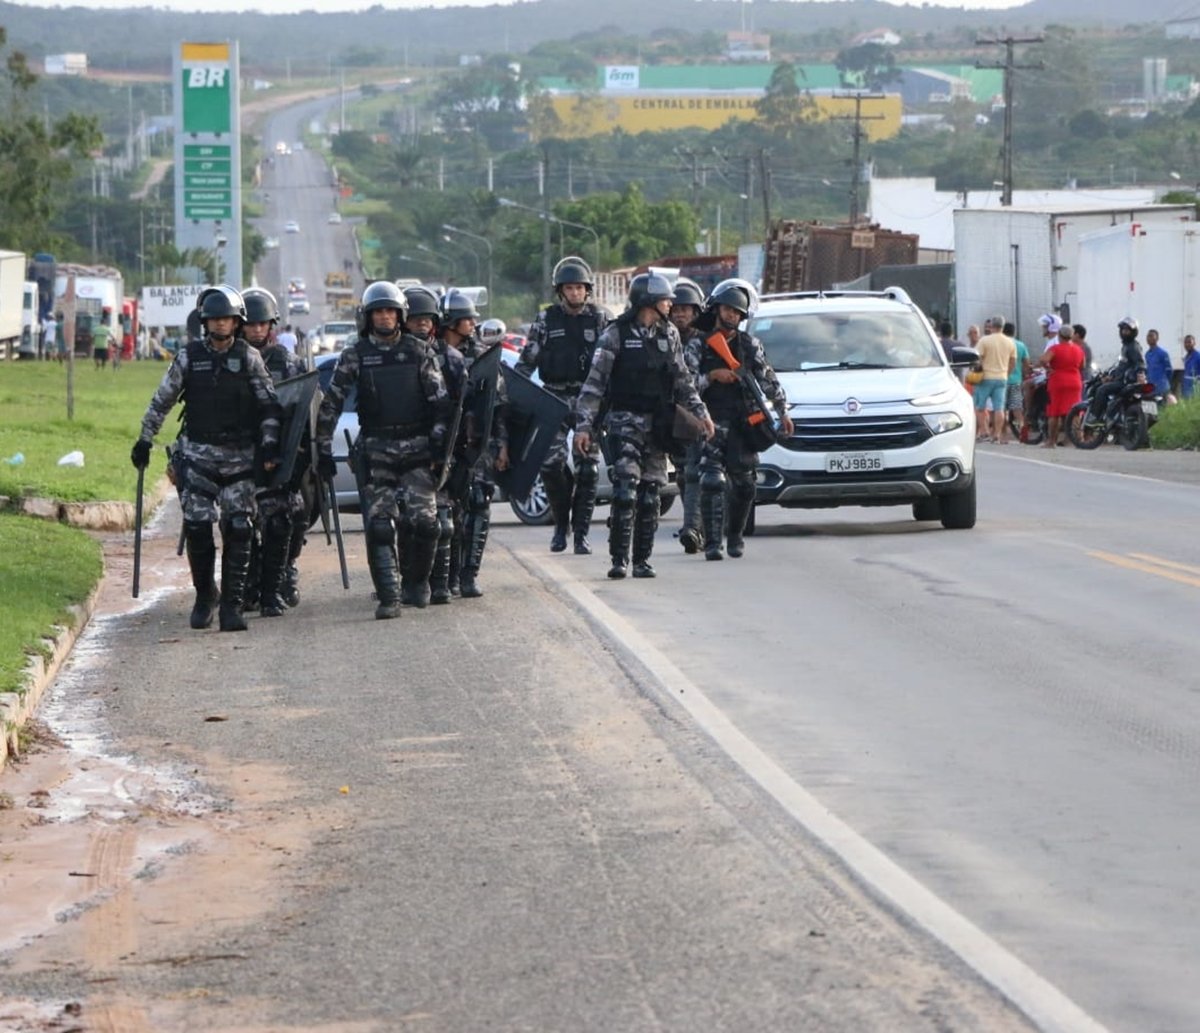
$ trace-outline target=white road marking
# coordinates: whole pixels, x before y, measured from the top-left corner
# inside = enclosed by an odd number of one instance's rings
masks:
[[[671,660],[576,577],[569,562],[547,562],[534,555],[513,553],[514,557],[544,583],[555,587],[578,607],[618,650],[646,671],[669,697],[740,767],[776,800],[794,819],[837,856],[860,882],[949,948],[1040,1028],[1048,1033],[1105,1033],[1106,1028],[1048,981],[966,919],[825,807],[745,736]]]

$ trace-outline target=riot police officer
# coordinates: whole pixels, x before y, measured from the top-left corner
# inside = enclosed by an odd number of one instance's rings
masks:
[[[299,463],[291,483],[278,488],[264,488],[257,493],[257,565],[252,561],[248,598],[257,588],[260,610],[263,617],[280,617],[287,607],[299,604],[297,559],[303,546],[308,511],[299,488],[299,477],[305,468]],[[303,360],[279,345],[275,338],[275,330],[280,318],[277,302],[272,293],[260,287],[250,287],[241,292],[247,313],[243,334],[248,344],[259,351],[274,384],[304,374],[305,368]]]
[[[684,447],[678,447],[672,458],[674,463],[677,483],[683,502],[683,524],[678,536],[680,543],[688,554],[696,554],[703,542],[701,530],[699,480],[700,442],[690,442]],[[692,324],[700,316],[705,300],[702,290],[692,279],[681,276],[675,282],[669,317],[679,332],[685,348],[690,338]]]
[[[447,485],[451,488],[459,564],[458,577],[462,598],[477,598],[483,594],[477,580],[490,529],[490,508],[495,489],[495,473],[508,468],[507,402],[503,378],[497,374],[494,384],[468,381],[464,398],[462,427],[455,453],[455,468]],[[442,300],[442,334],[447,343],[462,350],[468,373],[478,358],[504,338],[505,326],[500,320],[486,320],[477,336],[472,333],[478,315],[471,300],[462,292],[451,289]],[[494,391],[495,403],[488,423],[488,399]]]
[[[783,436],[791,436],[792,424],[787,412],[786,395],[767,359],[760,341],[738,327],[757,305],[757,291],[744,280],[733,279],[720,282],[713,290],[687,344],[687,362],[696,379],[696,385],[715,422],[715,434],[700,446],[699,471],[700,500],[707,560],[722,560],[722,538],[727,540],[728,555],[735,558],[743,555],[745,525],[754,503],[756,488],[757,444],[751,437],[751,420],[770,418],[759,411],[735,370],[743,367],[759,386],[764,398],[775,408]]]
[[[590,301],[593,284],[592,272],[584,260],[571,255],[561,260],[553,270],[552,283],[559,300],[540,313],[531,327],[516,369],[529,377],[536,369],[544,387],[572,406],[589,370],[596,344],[607,323],[606,314]],[[562,425],[540,471],[554,521],[551,551],[560,552],[566,550],[568,526],[574,531],[574,553],[590,554],[588,536],[595,503],[600,453],[598,443],[593,441],[584,453],[577,449],[574,475],[569,462],[566,439],[570,429],[569,420]]]
[[[204,337],[180,345],[143,418],[140,437],[132,448],[131,460],[138,469],[148,465],[154,437],[177,400],[185,400],[184,429],[177,444],[186,548],[196,596],[190,619],[192,629],[209,627],[219,598],[214,576],[216,548],[211,524],[219,518],[222,538],[222,567],[219,600],[219,626],[222,631],[246,630],[243,608],[254,529],[256,476],[265,477],[279,460],[280,413],[272,381],[260,355],[239,335],[247,317],[242,295],[232,286],[222,285],[202,292],[198,309]]]
[[[626,577],[632,537],[634,578],[656,577],[650,561],[659,514],[661,486],[666,482],[666,453],[672,446],[676,404],[682,405],[703,424],[705,436],[712,436],[714,426],[685,365],[678,330],[667,319],[673,291],[669,282],[659,274],[639,274],[630,283],[628,309],[604,331],[576,405],[576,447],[583,455],[592,447],[600,409],[607,401],[608,411],[605,423],[612,448],[613,495],[609,543],[611,561],[610,578]]]
[[[403,330],[409,307],[404,295],[393,283],[383,281],[370,284],[361,297],[358,335],[343,349],[320,408],[317,426],[318,472],[323,478],[333,476],[332,434],[348,393],[357,387],[361,463],[359,469],[367,502],[366,529],[368,563],[377,597],[376,619],[399,617],[401,598],[396,551],[398,530],[405,544],[405,569],[420,585],[428,580],[438,534],[434,470],[435,458],[445,455],[448,407],[447,387],[426,341]]]

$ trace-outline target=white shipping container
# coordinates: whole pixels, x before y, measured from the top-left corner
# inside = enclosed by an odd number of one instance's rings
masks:
[[[27,262],[24,253],[0,250],[0,358],[10,357],[9,347],[15,349],[21,339],[23,324],[24,290]]]
[[[1143,346],[1148,329],[1158,329],[1161,343],[1177,368],[1182,366],[1182,338],[1186,333],[1200,334],[1200,223],[1132,223],[1084,235],[1079,240],[1080,289],[1075,321],[1085,323],[1095,363],[1103,367],[1116,361],[1120,345],[1116,324],[1128,314],[1138,320]]]
[[[997,209],[961,209],[954,212],[956,307],[960,334],[972,323],[981,324],[987,317],[998,314],[1016,323],[1018,336],[1032,346],[1041,340],[1039,316],[1068,307],[1072,321],[1088,322],[1087,318],[1076,319],[1080,290],[1079,240],[1082,235],[1123,224],[1177,224],[1195,219],[1195,207],[1187,204],[1064,209],[1015,208]]]

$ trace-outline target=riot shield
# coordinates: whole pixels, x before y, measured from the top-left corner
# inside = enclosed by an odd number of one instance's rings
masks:
[[[492,428],[498,399],[498,377],[501,365],[502,344],[495,344],[474,361],[468,373],[468,384],[474,387],[472,416],[478,421],[477,429],[480,435],[480,455],[487,451],[492,432]]]
[[[553,443],[556,434],[570,411],[570,406],[511,367],[502,364],[501,369],[508,397],[509,451],[509,468],[496,474],[496,481],[514,500],[526,498],[538,476],[540,468]]]
[[[310,429],[319,397],[318,390],[318,372],[314,370],[280,382],[274,386],[281,409],[280,464],[272,473],[269,485],[271,489],[279,490],[288,486],[292,479],[305,431]]]

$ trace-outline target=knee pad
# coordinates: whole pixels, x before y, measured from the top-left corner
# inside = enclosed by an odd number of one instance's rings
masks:
[[[755,480],[752,474],[733,478],[731,484],[731,491],[734,497],[743,501],[753,499],[756,494],[756,487]]]
[[[700,471],[699,484],[702,492],[720,493],[724,491],[727,483],[725,474],[720,468],[708,467],[702,467]]]
[[[247,514],[237,512],[221,522],[222,537],[227,540],[249,542],[254,536],[254,527],[251,517]]]
[[[575,470],[575,477],[576,485],[581,488],[587,488],[594,487],[598,482],[599,477],[598,470],[598,463],[590,460],[578,460]]]
[[[643,482],[638,486],[636,499],[638,512],[658,514],[660,505],[660,487],[657,483]]]
[[[368,521],[366,529],[366,536],[369,543],[373,545],[392,545],[394,541],[395,530],[393,522],[386,518],[377,517]]]
[[[615,481],[613,490],[612,503],[612,508],[627,511],[632,510],[634,504],[636,488],[634,480],[622,478]]]
[[[282,538],[291,537],[293,524],[287,513],[278,512],[270,515],[264,523],[263,531],[271,536]]]
[[[414,538],[436,541],[440,534],[440,522],[435,514],[431,516],[426,513],[418,513],[408,522],[408,530]]]
[[[472,484],[468,500],[468,510],[473,513],[480,513],[486,510],[490,505],[494,490],[493,486],[484,482],[477,481]]]

